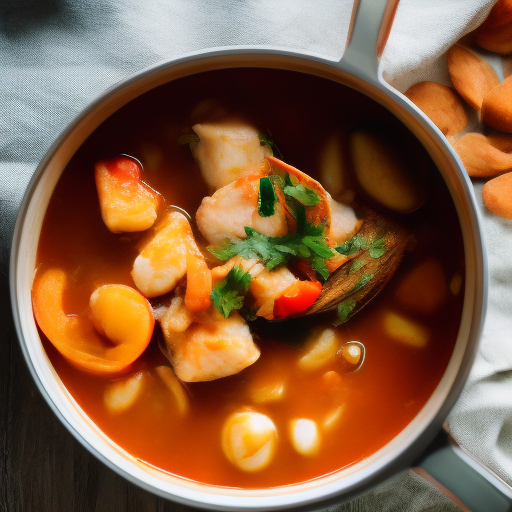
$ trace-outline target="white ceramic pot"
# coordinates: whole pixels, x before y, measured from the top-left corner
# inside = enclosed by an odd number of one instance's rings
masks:
[[[13,310],[21,346],[32,376],[48,404],[66,427],[87,449],[112,469],[132,482],[158,495],[189,505],[215,510],[275,510],[319,507],[351,497],[409,464],[425,447],[438,431],[462,389],[475,355],[484,317],[487,292],[486,261],[472,186],[457,157],[438,129],[411,102],[384,82],[378,71],[377,45],[382,46],[396,1],[389,6],[385,0],[363,0],[359,5],[350,42],[341,61],[336,62],[309,55],[301,55],[274,49],[229,48],[191,54],[177,60],[152,67],[131,77],[109,90],[86,109],[64,132],[51,148],[37,169],[27,189],[18,217],[13,241],[10,279]],[[443,377],[427,403],[409,425],[385,446],[370,457],[346,469],[305,483],[270,489],[244,490],[214,487],[179,478],[139,462],[104,435],[77,404],[60,380],[42,346],[32,311],[31,292],[39,236],[46,209],[55,186],[67,163],[86,138],[109,116],[132,99],[164,83],[200,72],[236,67],[278,68],[322,77],[358,90],[390,111],[419,139],[437,166],[452,196],[462,229],[466,269],[463,314],[455,348]]]

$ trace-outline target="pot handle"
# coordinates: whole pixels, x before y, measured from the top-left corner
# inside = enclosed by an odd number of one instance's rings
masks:
[[[421,457],[414,465],[427,473],[438,483],[460,500],[471,512],[512,512],[512,489],[504,482],[461,449],[452,438],[442,431]]]
[[[346,70],[370,82],[381,82],[379,70],[379,60],[386,43],[399,0],[355,0],[349,30],[346,49],[339,63]]]

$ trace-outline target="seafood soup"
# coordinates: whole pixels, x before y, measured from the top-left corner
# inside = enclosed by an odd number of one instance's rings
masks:
[[[111,116],[88,139],[69,162],[52,195],[40,236],[32,296],[34,313],[48,357],[71,395],[103,432],[136,459],[170,473],[206,484],[242,488],[265,488],[303,482],[345,468],[375,453],[400,433],[425,405],[445,371],[459,330],[463,295],[464,257],[461,232],[450,195],[429,156],[410,133],[384,109],[357,92],[330,81],[295,72],[258,69],[218,70],[175,80],[137,98]]]

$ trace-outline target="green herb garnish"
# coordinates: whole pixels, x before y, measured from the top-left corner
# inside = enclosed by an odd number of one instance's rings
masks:
[[[386,252],[387,248],[384,237],[379,239],[375,240],[371,245],[369,249],[369,253],[372,258],[377,259],[381,257]]]
[[[374,275],[365,271],[361,277],[358,283],[354,286],[353,290],[354,292],[362,288],[372,280],[374,276]]]
[[[355,299],[350,298],[345,300],[338,304],[338,309],[337,307],[338,314],[338,318],[334,325],[339,325],[347,321],[349,318],[357,303]]]
[[[351,238],[345,242],[340,246],[336,247],[336,249],[340,254],[348,256],[352,254],[361,250],[368,249],[370,245],[370,242],[367,237],[363,235],[358,233]]]
[[[234,242],[228,239],[217,245],[208,247],[209,252],[222,261],[226,261],[237,255],[245,259],[257,258],[270,270],[286,263],[293,257],[309,260],[312,266],[324,280],[330,275],[324,260],[334,256],[333,250],[327,245],[324,226],[311,224],[304,220],[304,224],[299,231],[278,237],[271,237],[264,235],[249,227],[245,227],[247,238]]]
[[[296,185],[288,185],[283,188],[283,191],[285,195],[292,197],[300,203],[305,206],[313,206],[317,205],[320,201],[318,194],[313,190],[303,186],[301,183]]]
[[[348,256],[362,250],[368,250],[371,257],[375,259],[379,258],[387,251],[387,246],[384,237],[372,241],[364,235],[358,233],[338,247],[335,248],[340,254]]]
[[[258,212],[261,217],[269,217],[275,214],[275,204],[277,200],[273,185],[271,181],[268,177],[264,177],[259,180],[258,210]]]
[[[242,309],[245,294],[248,290],[251,282],[251,275],[247,272],[237,265],[232,268],[224,279],[212,290],[211,299],[215,306],[224,317],[228,318],[232,311]]]

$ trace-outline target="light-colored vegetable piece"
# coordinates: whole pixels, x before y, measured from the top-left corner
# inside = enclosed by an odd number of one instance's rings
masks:
[[[343,134],[337,132],[330,135],[326,140],[322,148],[320,156],[320,181],[323,185],[326,191],[334,197],[339,198],[340,194],[346,189],[347,175],[344,164],[344,155],[345,149],[343,143]]]
[[[492,89],[484,98],[482,106],[481,114],[483,122],[497,129],[505,132],[512,133],[512,76],[509,76],[500,84]]]
[[[447,54],[448,70],[454,87],[470,106],[477,109],[481,108],[484,97],[491,89],[499,84],[499,79],[492,66],[467,49],[455,43],[449,50]]]
[[[275,213],[268,217],[261,217],[258,211],[258,191],[259,181],[261,176],[253,174],[242,178],[219,189],[211,196],[204,198],[196,213],[196,223],[203,236],[212,244],[217,244],[228,238],[234,241],[246,238],[245,227],[252,227],[257,231],[268,236],[282,236],[288,232],[286,217],[282,207],[279,203],[275,203]]]
[[[492,139],[481,134],[477,133],[467,133],[453,145],[463,164],[470,177],[492,177],[512,169],[512,153],[505,152],[497,148],[493,143],[499,144],[501,139]]]
[[[107,409],[112,413],[120,413],[128,409],[133,406],[141,395],[143,390],[146,385],[147,378],[147,374],[141,371],[124,378],[112,382],[107,385],[104,392],[104,403]]]
[[[102,287],[93,294],[92,303],[94,324],[113,339],[107,341],[94,327],[89,315],[92,311],[78,312],[66,310],[64,304],[64,294],[68,286],[69,278],[63,270],[54,268],[38,271],[35,277],[32,292],[33,309],[35,317],[40,328],[60,353],[74,365],[81,369],[95,373],[114,373],[123,370],[142,354],[151,339],[154,323],[151,307],[145,298],[135,290],[123,285],[110,285]]]
[[[497,215],[508,219],[512,219],[512,171],[487,181],[484,186],[482,192],[483,202],[487,209]]]
[[[185,275],[187,267],[187,255],[185,239],[190,228],[188,221],[183,214],[173,211],[168,211],[152,232],[150,237],[135,260],[131,274],[138,289],[147,297],[153,297],[164,294],[172,290],[181,278]]]
[[[436,82],[426,81],[415,84],[404,93],[419,109],[423,111],[445,136],[453,136],[461,132],[468,125],[468,119],[462,101],[455,91],[451,88]]]
[[[379,135],[365,130],[358,130],[351,134],[350,141],[350,149],[356,175],[358,182],[369,196],[384,206],[399,213],[406,213],[414,211],[422,205],[426,198],[427,188],[424,181],[424,176],[418,172],[418,165],[414,162],[409,162],[404,158],[403,151],[400,147],[391,145]]]
[[[337,426],[338,426],[342,419],[345,413],[347,405],[343,404],[335,407],[325,415],[322,422],[322,426],[325,431],[329,431],[333,430]]]
[[[223,452],[230,462],[242,470],[249,472],[260,471],[270,464],[274,455],[277,441],[277,429],[269,417],[253,411],[248,410],[234,413],[228,417],[224,424],[221,435]]]
[[[115,233],[141,231],[150,228],[154,223],[157,217],[157,212],[160,202],[160,196],[153,190],[141,181],[142,168],[136,160],[123,156],[112,160],[98,162],[95,166],[95,177],[102,218],[109,230]]]
[[[314,456],[319,452],[320,446],[320,434],[316,422],[310,419],[301,418],[299,419],[292,420],[289,425],[289,429],[290,439],[295,450],[300,454],[306,456]]]
[[[450,282],[450,290],[453,295],[456,296],[460,293],[462,287],[463,277],[462,272],[458,271],[453,276]]]
[[[383,324],[385,333],[392,338],[402,343],[418,348],[426,346],[430,337],[430,334],[427,328],[417,322],[391,311],[387,311],[384,315]]]
[[[268,378],[263,381],[258,381],[251,383],[249,390],[249,395],[252,401],[256,403],[265,403],[279,401],[283,399],[285,395],[285,382],[283,378]]]
[[[422,262],[407,273],[398,284],[396,290],[396,296],[399,303],[402,307],[411,312],[423,314],[431,314],[440,309],[446,300],[448,295],[448,288],[445,273],[441,263],[436,259],[432,258]]]
[[[184,416],[188,412],[190,407],[188,395],[186,393],[183,386],[169,366],[157,366],[154,371],[164,384],[173,397],[174,401],[181,416]]]
[[[336,353],[339,347],[339,342],[335,332],[333,329],[327,328],[319,332],[315,331],[306,343],[306,352],[298,361],[299,368],[306,371],[313,371],[318,369],[333,361]]]
[[[252,364],[259,358],[260,352],[254,343],[249,328],[241,316],[234,310],[226,320],[213,306],[208,311],[195,314],[193,322],[183,331],[173,331],[171,322],[162,324],[167,350],[166,354],[178,378],[184,382],[195,382],[212,380],[235,374]]]
[[[260,172],[263,166],[265,156],[271,155],[271,150],[265,145],[261,145],[257,129],[243,121],[234,119],[217,122],[195,124],[192,128],[199,138],[199,142],[190,143],[192,153],[206,182],[211,189],[216,190],[246,175]]]

